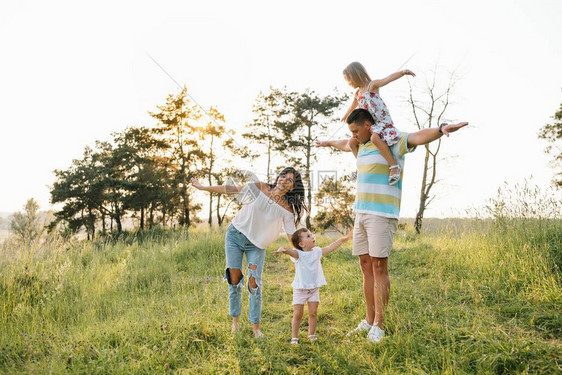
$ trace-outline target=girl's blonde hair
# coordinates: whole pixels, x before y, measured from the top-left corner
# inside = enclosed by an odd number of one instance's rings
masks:
[[[363,87],[368,85],[372,81],[368,74],[366,70],[362,64],[358,62],[351,62],[343,71],[344,75],[351,83],[357,87]]]

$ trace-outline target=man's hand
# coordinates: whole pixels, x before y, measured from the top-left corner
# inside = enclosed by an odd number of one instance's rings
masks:
[[[441,128],[442,133],[448,137],[450,132],[451,133],[455,132],[458,130],[468,125],[470,123],[466,122],[459,122],[461,123],[449,124],[443,125]]]
[[[330,141],[316,141],[316,147],[330,147]]]

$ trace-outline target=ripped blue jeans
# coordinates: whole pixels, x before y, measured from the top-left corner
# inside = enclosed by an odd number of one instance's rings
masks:
[[[266,251],[257,247],[249,241],[247,237],[232,225],[226,231],[225,244],[226,265],[225,278],[229,285],[229,312],[231,317],[237,317],[241,314],[242,292],[242,288],[244,284],[244,275],[236,286],[231,284],[229,269],[238,269],[242,271],[243,256],[246,254],[248,266],[248,274],[256,280],[257,288],[251,289],[248,282],[249,300],[249,321],[252,323],[259,323],[261,319],[262,303],[262,286],[261,277],[265,260]]]

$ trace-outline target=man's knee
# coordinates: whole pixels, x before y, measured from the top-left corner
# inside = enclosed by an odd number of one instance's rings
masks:
[[[368,255],[364,256],[360,256],[359,258],[360,266],[362,270],[363,273],[372,274],[373,270],[373,267],[371,259]]]
[[[372,263],[371,261],[373,272],[377,275],[381,275],[388,274],[387,262],[388,258],[372,258]]]

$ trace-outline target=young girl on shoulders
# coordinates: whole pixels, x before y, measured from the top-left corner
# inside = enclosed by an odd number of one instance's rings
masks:
[[[387,106],[379,95],[379,88],[384,86],[406,75],[416,76],[411,70],[402,70],[394,73],[382,79],[372,80],[363,65],[358,62],[353,62],[344,69],[343,74],[345,79],[351,87],[356,89],[352,104],[342,119],[345,122],[350,113],[356,108],[362,108],[368,110],[375,122],[371,128],[371,141],[376,147],[389,164],[389,185],[397,184],[400,178],[400,168],[396,160],[390,151],[390,147],[398,142],[400,132],[395,128]],[[352,138],[349,142],[351,148],[356,153],[357,145],[357,141]]]

